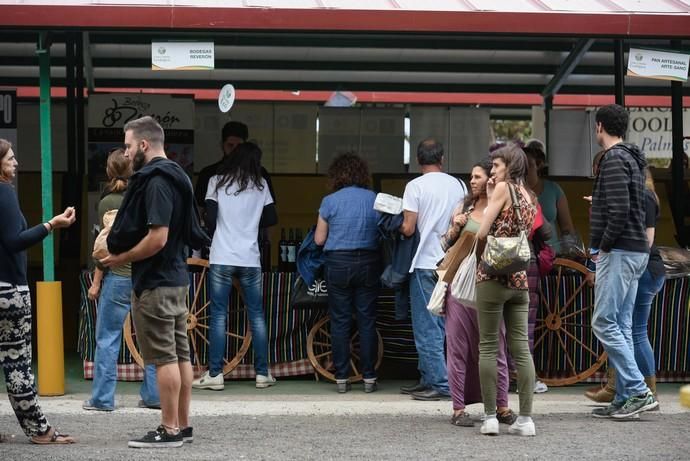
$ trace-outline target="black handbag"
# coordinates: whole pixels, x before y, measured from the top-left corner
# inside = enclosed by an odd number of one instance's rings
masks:
[[[290,297],[290,306],[293,308],[324,308],[328,307],[328,295],[326,283],[324,279],[318,279],[310,286],[307,285],[302,276],[298,275],[293,285]]]

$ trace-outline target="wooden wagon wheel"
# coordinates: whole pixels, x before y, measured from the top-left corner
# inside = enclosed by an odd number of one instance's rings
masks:
[[[208,334],[210,323],[210,317],[209,313],[210,299],[204,303],[201,295],[206,289],[207,277],[209,264],[207,260],[190,257],[187,261],[190,270],[199,274],[195,279],[195,287],[188,297],[187,302],[188,307],[187,330],[195,376],[199,376],[205,367],[207,353],[205,353],[209,344]],[[247,313],[244,304],[240,303],[239,307],[229,306],[228,329],[226,336],[228,342],[224,359],[223,374],[227,374],[237,367],[245,355],[251,343],[251,333],[247,326]],[[136,334],[130,314],[128,314],[123,329],[126,344],[135,362],[143,368],[144,364],[136,340]],[[240,288],[235,282],[235,290]],[[233,318],[239,320],[233,323]]]
[[[592,330],[591,321],[594,305],[593,289],[584,278],[589,273],[584,266],[571,260],[558,258],[554,261],[555,281],[555,289],[552,296],[546,297],[541,283],[539,288],[540,306],[534,334],[535,338],[534,349],[535,356],[540,358],[545,370],[536,370],[544,374],[538,378],[549,386],[559,386],[570,385],[586,379],[596,372],[606,360],[607,356]],[[565,290],[565,277],[573,273],[582,275],[573,290]],[[565,361],[561,360],[561,369],[556,370],[557,354],[561,354]],[[584,303],[576,304],[577,298],[584,299]]]
[[[335,382],[334,368],[330,329],[330,316],[325,316],[316,323],[309,332],[307,340],[307,351],[309,359],[316,372],[330,381]],[[352,374],[349,378],[352,383],[361,381],[363,377],[360,371],[359,333],[355,332],[352,336],[350,342],[351,356],[350,365]],[[383,355],[383,342],[381,336],[377,329],[378,351],[378,356],[375,365],[375,369],[378,369],[381,363]]]

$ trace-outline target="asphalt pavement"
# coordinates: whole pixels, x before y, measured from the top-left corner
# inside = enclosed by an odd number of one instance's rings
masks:
[[[350,393],[339,395],[331,384],[289,380],[279,382],[275,388],[257,391],[249,381],[228,383],[224,392],[194,391],[192,410],[195,441],[179,449],[133,449],[127,447],[127,440],[154,429],[159,421],[158,411],[136,408],[137,396],[133,384],[119,385],[126,393],[118,393],[118,409],[112,413],[88,412],[81,409],[81,403],[89,394],[77,392],[60,397],[41,398],[42,405],[51,422],[61,430],[78,438],[78,443],[70,446],[32,446],[21,432],[8,402],[0,402],[0,432],[16,436],[0,446],[2,460],[44,459],[59,460],[127,460],[154,459],[217,460],[250,459],[254,460],[355,459],[397,460],[488,459],[575,459],[690,460],[690,411],[678,404],[678,384],[660,385],[661,411],[644,413],[638,421],[615,421],[594,419],[588,414],[594,406],[582,396],[583,386],[554,389],[535,397],[534,414],[538,436],[527,438],[510,435],[503,424],[498,438],[479,435],[479,421],[473,429],[450,425],[451,402],[418,402],[398,393],[399,382],[382,382],[379,392],[365,395],[357,384]],[[480,417],[482,406],[477,404],[467,407],[470,414]],[[511,407],[517,410],[517,395],[511,394]]]

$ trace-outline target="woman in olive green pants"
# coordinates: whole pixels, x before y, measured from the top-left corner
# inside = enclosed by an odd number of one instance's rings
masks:
[[[520,400],[520,411],[518,419],[509,429],[509,433],[526,436],[536,436],[535,425],[531,418],[532,401],[535,378],[534,366],[528,343],[528,322],[529,300],[527,274],[525,270],[506,275],[494,276],[487,274],[480,262],[477,274],[476,296],[480,337],[479,352],[480,381],[486,416],[480,432],[486,435],[498,435],[499,427],[496,415],[496,360],[499,344],[498,338],[501,321],[505,321],[508,344],[518,372],[518,389]],[[517,145],[507,145],[491,153],[492,166],[492,176],[487,185],[489,201],[485,216],[477,235],[483,241],[487,235],[498,237],[517,237],[522,230],[528,233],[533,224],[536,213],[536,198],[524,185],[527,162],[524,152]],[[518,214],[511,198],[510,187],[514,189],[517,200]]]

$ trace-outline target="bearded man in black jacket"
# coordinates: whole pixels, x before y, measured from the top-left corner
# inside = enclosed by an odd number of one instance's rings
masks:
[[[189,247],[198,248],[210,241],[200,227],[191,181],[182,168],[164,155],[164,129],[151,117],[147,116],[129,122],[124,126],[126,157],[132,158],[135,174],[131,177],[129,186],[107,240],[110,255],[100,261],[106,268],[132,262],[132,315],[139,345],[145,364],[155,364],[162,412],[160,426],[139,439],[129,440],[129,446],[135,448],[156,448],[177,447],[192,440],[192,429],[189,423],[189,412],[193,374],[186,328],[187,314],[186,299],[189,281],[186,259]]]
[[[623,419],[639,418],[638,414],[658,407],[658,403],[646,384],[636,364],[632,340],[632,318],[638,283],[647,265],[649,254],[649,245],[646,233],[645,216],[645,173],[646,161],[644,155],[637,146],[622,142],[628,127],[629,115],[623,107],[614,104],[600,108],[596,114],[596,139],[605,152],[599,164],[599,173],[595,180],[592,198],[591,227],[591,246],[596,262],[595,307],[592,319],[593,331],[608,354],[609,363],[616,369],[616,396],[608,407],[594,409],[593,417]]]

